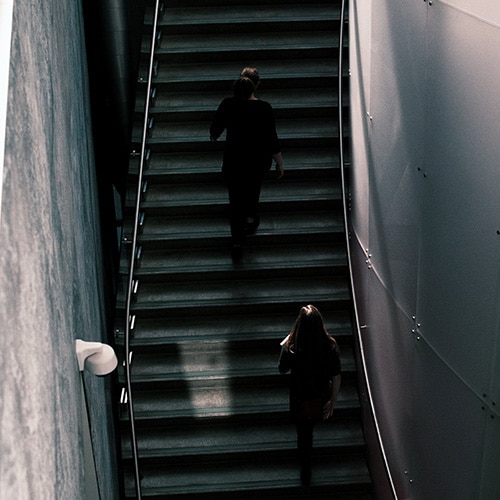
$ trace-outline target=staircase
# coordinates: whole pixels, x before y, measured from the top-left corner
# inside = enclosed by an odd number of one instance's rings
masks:
[[[300,2],[293,0],[185,0],[166,2],[161,24],[161,43],[156,52],[155,103],[148,140],[149,158],[141,210],[144,216],[140,237],[141,256],[136,275],[139,284],[134,304],[132,381],[143,498],[189,499],[259,498],[370,499],[370,479],[365,460],[356,377],[342,212],[338,149],[337,54],[340,7],[337,1]],[[210,142],[208,129],[219,102],[231,92],[233,82],[245,64],[258,67],[262,80],[257,96],[273,104],[285,162],[285,177],[277,182],[270,177],[261,189],[261,224],[256,235],[248,238],[242,262],[231,261],[227,198],[220,172],[222,144]],[[301,305],[312,303],[322,311],[329,330],[342,347],[343,381],[334,420],[316,427],[312,486],[301,488],[295,452],[295,430],[288,418],[288,378],[277,373],[280,342],[289,332]],[[135,497],[127,416],[123,411],[122,454],[126,498]],[[134,145],[138,149],[143,105],[139,96]],[[138,163],[132,159],[130,179],[132,192]],[[152,15],[146,14],[145,38],[149,36]],[[124,231],[130,233],[130,213]]]

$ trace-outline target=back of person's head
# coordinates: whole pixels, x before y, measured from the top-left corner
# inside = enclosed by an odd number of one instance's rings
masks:
[[[331,340],[325,327],[323,317],[317,308],[312,305],[308,305],[301,308],[295,323],[292,329],[290,338],[291,346],[294,351],[310,352],[320,350],[324,342]]]
[[[299,313],[299,318],[300,324],[298,325],[297,340],[302,348],[306,348],[316,344],[319,338],[323,333],[324,328],[323,323],[323,319],[318,309],[310,304],[306,306],[302,307]]]
[[[251,67],[247,67],[243,68],[240,74],[240,78],[249,78],[252,82],[253,84],[256,89],[259,84],[260,80],[260,76],[258,72],[257,68]]]
[[[242,77],[237,80],[234,85],[233,89],[234,97],[241,99],[249,99],[255,91],[255,87],[251,79],[246,77]]]

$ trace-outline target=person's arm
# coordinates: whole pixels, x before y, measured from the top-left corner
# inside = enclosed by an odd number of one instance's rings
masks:
[[[333,377],[331,388],[332,386],[330,398],[324,406],[323,409],[323,421],[328,420],[333,414],[334,409],[341,384],[341,375],[339,374]]]
[[[226,125],[225,124],[225,120],[226,110],[225,112],[226,104],[226,100],[223,100],[220,104],[217,110],[213,121],[210,127],[210,140],[213,142],[217,141],[220,136],[224,130]]]
[[[278,366],[280,373],[284,374],[289,371],[290,367],[290,363],[289,354],[288,348],[284,345],[283,344],[281,351]]]
[[[283,160],[281,152],[280,152],[276,154],[273,154],[273,158],[276,164],[275,163],[275,168],[278,175],[277,178],[278,179],[282,178],[284,174]]]
[[[269,149],[272,154],[272,157],[275,162],[275,167],[277,174],[277,180],[284,176],[284,171],[283,160],[281,151],[280,142],[277,134],[275,118],[273,109],[269,103],[265,103],[267,108],[267,113],[265,119],[264,118],[265,135],[267,138]]]

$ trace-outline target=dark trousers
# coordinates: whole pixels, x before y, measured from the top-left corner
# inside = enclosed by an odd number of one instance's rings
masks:
[[[228,190],[229,202],[229,213],[231,233],[233,243],[238,244],[244,243],[245,235],[246,218],[253,218],[258,220],[258,206],[261,189],[262,178],[253,176],[243,175],[233,175],[225,175]]]
[[[297,439],[297,449],[301,468],[310,469],[311,465],[311,457],[313,445],[313,439],[314,421],[310,419],[305,419],[296,421]]]

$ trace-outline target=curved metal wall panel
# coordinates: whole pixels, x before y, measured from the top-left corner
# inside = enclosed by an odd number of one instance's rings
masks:
[[[433,498],[494,500],[500,497],[500,481],[496,472],[500,450],[500,373],[500,206],[498,202],[500,138],[500,72],[498,10],[490,0],[476,1],[471,12],[459,0],[395,2],[381,1],[372,10],[363,2],[351,0],[350,21],[353,158],[352,179],[352,242],[357,248],[357,294],[362,300],[363,343],[382,436],[399,497],[426,500]]]
[[[429,20],[429,41],[433,56],[428,65],[426,139],[423,211],[426,230],[421,252],[421,273],[424,277],[419,292],[419,316],[423,325],[430,322],[436,327],[425,335],[451,366],[460,370],[461,375],[478,394],[490,393],[488,370],[478,372],[477,367],[494,368],[490,355],[495,347],[500,307],[499,295],[500,205],[499,201],[500,173],[498,162],[500,157],[499,137],[500,95],[498,84],[500,80],[500,30],[450,8],[436,4]],[[468,349],[451,349],[460,339]],[[479,377],[483,372],[486,380]]]
[[[351,124],[352,134],[356,139],[356,148],[352,150],[352,161],[356,167],[351,178],[352,191],[356,193],[357,198],[361,200],[368,200],[369,192],[369,180],[368,169],[371,162],[368,139],[370,119],[369,121],[371,66],[371,48],[369,44],[363,43],[365,39],[371,39],[371,22],[372,0],[368,0],[360,5],[356,2],[351,2],[350,9],[349,37],[350,43],[350,89],[351,109],[356,110],[357,115]],[[351,206],[351,215],[356,231],[355,236],[358,240],[360,246],[365,251],[368,245],[369,223],[369,216],[368,203],[356,203]]]

